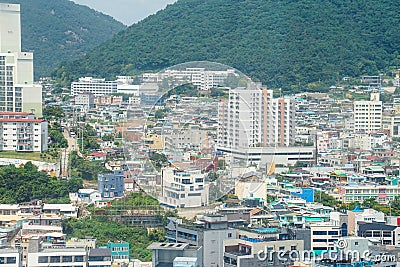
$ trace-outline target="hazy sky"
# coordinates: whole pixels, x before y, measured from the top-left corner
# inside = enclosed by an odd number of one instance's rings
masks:
[[[149,15],[156,13],[159,10],[165,8],[169,4],[173,3],[177,0],[71,0],[78,4],[86,5],[96,10],[106,14],[110,15],[116,19],[127,25],[130,25],[134,23],[143,19]]]

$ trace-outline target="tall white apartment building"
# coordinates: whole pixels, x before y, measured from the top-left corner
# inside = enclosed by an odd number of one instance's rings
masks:
[[[382,114],[383,108],[382,101],[379,100],[379,93],[371,93],[370,101],[354,101],[354,132],[360,132],[369,133],[381,130],[382,126]]]
[[[218,146],[222,148],[234,148],[232,149],[255,147],[278,146],[289,146],[294,143],[295,133],[295,115],[296,107],[294,98],[273,98],[273,91],[264,89],[259,84],[253,85],[243,88],[238,88],[230,90],[229,95],[229,99],[221,102],[219,106],[218,114],[219,118],[218,135]]]
[[[162,173],[162,195],[160,200],[161,202],[170,206],[183,208],[186,207],[199,207],[208,205],[209,199],[209,186],[205,179],[205,175],[199,170],[190,170],[184,171],[173,168],[163,168]]]
[[[107,81],[103,78],[83,77],[81,79],[80,77],[78,82],[73,82],[71,85],[71,96],[74,96],[78,94],[85,93],[90,93],[94,95],[96,97],[100,96],[113,94],[117,93],[117,88],[118,82],[116,81]]]
[[[33,52],[21,52],[21,37],[20,14],[20,4],[12,4],[0,3],[0,111],[13,112],[32,112],[38,117],[42,117],[42,90],[41,86],[33,84]]]
[[[48,150],[48,125],[47,121],[34,119],[24,118],[0,118],[0,151],[34,152],[42,152]],[[0,115],[6,114],[8,113],[0,113]]]

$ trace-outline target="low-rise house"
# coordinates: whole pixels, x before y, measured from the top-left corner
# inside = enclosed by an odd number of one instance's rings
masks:
[[[62,230],[62,226],[50,225],[45,225],[31,224],[28,222],[22,224],[21,232],[21,236],[32,234],[30,235],[41,235],[55,232],[62,233],[63,229]]]
[[[107,248],[109,248],[111,252],[111,260],[117,262],[122,262],[129,263],[130,256],[129,258],[130,243],[122,241],[112,242],[109,241],[107,244]]]
[[[382,223],[372,223],[358,222],[358,230],[357,235],[360,237],[364,237],[377,242],[381,245],[385,245],[400,246],[400,227],[389,225]]]
[[[98,177],[98,189],[103,199],[121,197],[125,196],[124,195],[124,171],[119,170],[115,170],[114,172],[108,173],[99,174]]]
[[[102,199],[101,194],[98,190],[92,189],[79,189],[77,193],[69,193],[69,197],[72,203],[88,203],[86,204],[94,203]]]
[[[56,214],[59,215],[68,217],[72,217],[77,218],[78,212],[78,207],[77,207],[72,204],[44,204],[42,209],[44,213]]]
[[[72,238],[66,242],[65,246],[69,248],[96,248],[96,239],[89,237],[83,239],[73,238]]]
[[[87,248],[43,248],[43,239],[40,237],[32,237],[29,244],[27,260],[27,267],[46,266],[82,266],[86,266],[87,258]]]
[[[94,152],[90,153],[87,157],[90,161],[105,161],[106,159],[106,153],[100,152]]]
[[[96,266],[110,267],[112,262],[111,259],[111,252],[109,248],[94,248],[89,250],[88,259],[88,267],[98,267]]]
[[[126,192],[132,192],[137,191],[137,186],[135,180],[132,178],[125,178],[124,181],[124,188]]]

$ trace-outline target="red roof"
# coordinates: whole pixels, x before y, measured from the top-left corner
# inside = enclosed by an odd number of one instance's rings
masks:
[[[376,156],[374,156],[370,155],[372,156],[367,156],[365,157],[367,160],[376,161],[380,160],[380,157]]]
[[[99,152],[91,152],[93,153],[89,154],[89,156],[100,157],[104,157],[105,155],[105,153]]]
[[[0,122],[23,122],[38,123],[46,121],[44,120],[36,119],[32,119],[16,118],[0,118]]]

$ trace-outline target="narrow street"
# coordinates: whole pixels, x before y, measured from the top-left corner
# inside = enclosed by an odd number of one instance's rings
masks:
[[[78,149],[77,139],[71,136],[69,131],[70,130],[66,128],[63,132],[64,137],[65,137],[68,142],[68,147],[64,149],[61,151],[60,162],[60,174],[61,178],[69,178],[69,154],[73,151],[77,151],[79,156],[82,156],[81,155]]]

